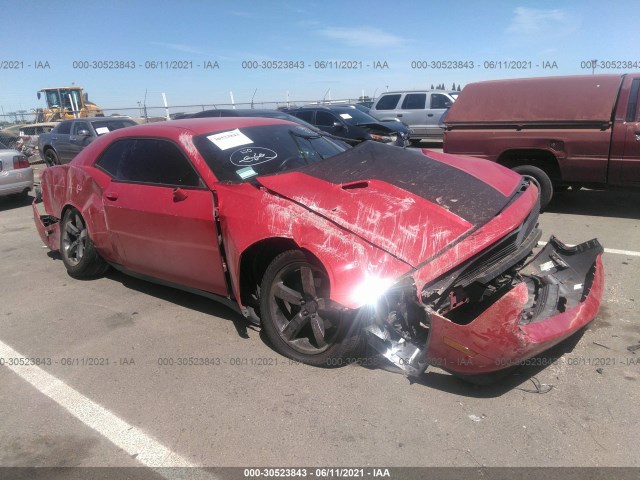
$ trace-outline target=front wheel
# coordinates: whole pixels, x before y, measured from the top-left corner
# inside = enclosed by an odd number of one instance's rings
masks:
[[[65,213],[61,225],[61,234],[60,249],[63,262],[68,272],[72,277],[81,278],[88,278],[97,276],[102,274],[108,269],[108,265],[100,256],[89,236],[86,224],[80,213],[76,209],[70,208]]]
[[[523,165],[512,168],[513,170],[522,175],[531,178],[536,184],[539,190],[540,204],[540,211],[544,210],[550,201],[553,195],[553,186],[551,181],[546,172],[539,168],[531,165]]]
[[[329,299],[329,280],[325,271],[320,267],[309,262],[303,253],[297,250],[291,250],[278,255],[268,267],[262,281],[260,307],[262,315],[262,324],[266,335],[275,350],[287,357],[300,362],[316,366],[338,366],[346,364],[360,346],[361,332],[352,317],[346,315],[344,310]]]
[[[53,149],[49,148],[44,153],[44,158],[46,165],[50,167],[55,165],[59,165],[60,163],[59,159],[56,153]]]

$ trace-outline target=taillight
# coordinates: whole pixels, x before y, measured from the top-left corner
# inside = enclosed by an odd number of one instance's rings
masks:
[[[13,156],[13,168],[16,169],[29,168],[29,163],[27,157],[23,155]]]

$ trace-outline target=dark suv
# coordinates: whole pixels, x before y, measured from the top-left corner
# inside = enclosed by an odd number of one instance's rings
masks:
[[[405,125],[399,121],[381,122],[353,106],[305,106],[299,108],[286,110],[287,112],[313,125],[322,130],[340,138],[354,140],[373,140],[403,147],[409,145],[411,130]]]

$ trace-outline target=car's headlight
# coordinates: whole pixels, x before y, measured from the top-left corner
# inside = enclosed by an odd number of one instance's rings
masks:
[[[372,139],[383,143],[396,142],[397,140],[397,135],[393,134],[389,135],[370,134]]]
[[[365,279],[354,289],[353,298],[357,304],[375,306],[382,297],[393,284],[393,280],[388,278],[384,278],[374,275],[366,274]]]

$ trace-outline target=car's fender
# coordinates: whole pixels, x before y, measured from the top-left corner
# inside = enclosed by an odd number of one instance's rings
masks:
[[[272,238],[291,240],[295,246],[318,259],[328,274],[331,287],[330,298],[348,308],[358,308],[367,302],[358,293],[358,286],[369,281],[389,284],[410,270],[410,266],[343,228],[296,203],[250,184],[232,185],[220,184],[215,187],[225,253],[235,298],[241,303],[241,262],[243,255],[257,243]],[[248,217],[248,212],[254,212],[253,218]]]

